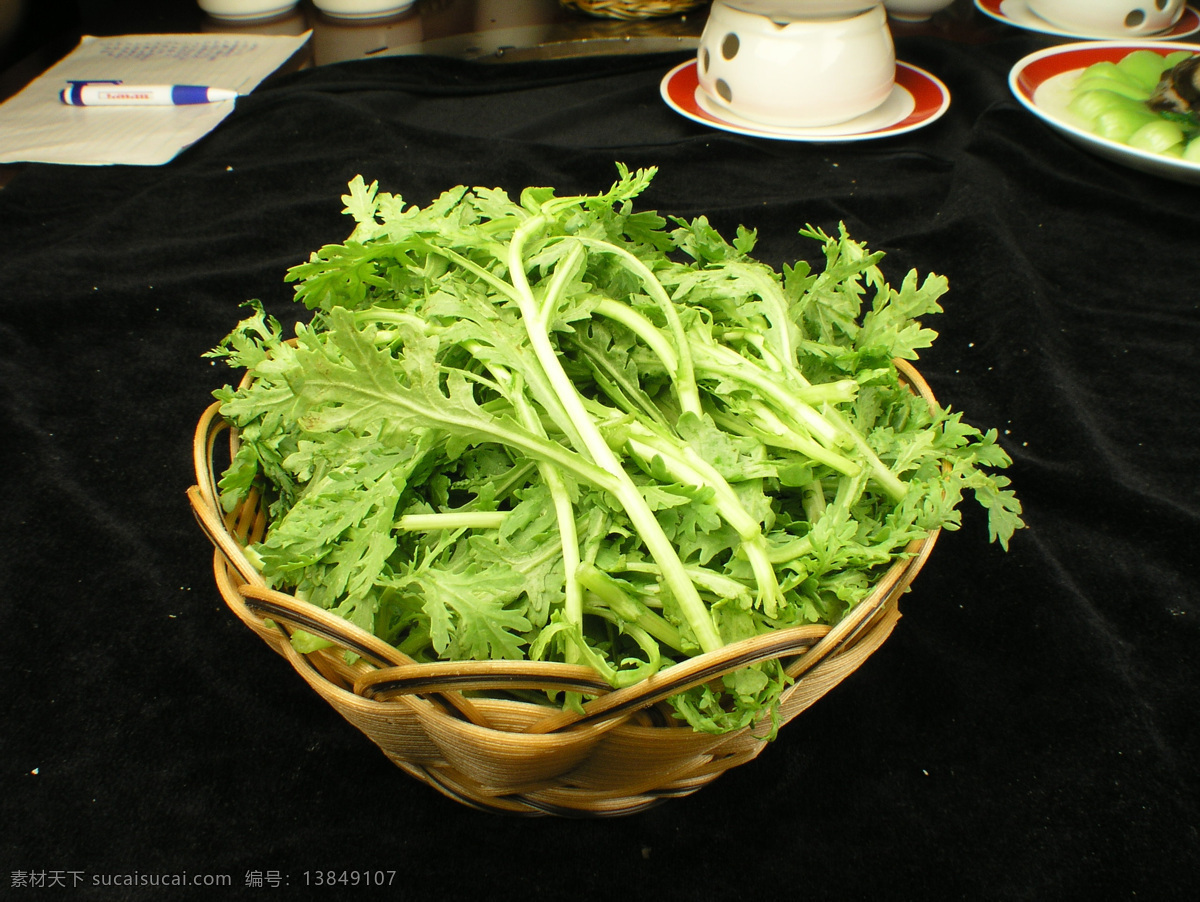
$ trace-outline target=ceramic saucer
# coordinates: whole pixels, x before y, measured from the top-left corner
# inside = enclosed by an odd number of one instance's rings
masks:
[[[733,133],[774,139],[811,142],[844,142],[876,139],[902,134],[927,125],[941,117],[949,107],[950,99],[949,91],[941,81],[927,72],[904,63],[897,63],[896,84],[889,98],[878,108],[854,119],[831,126],[796,128],[766,125],[741,118],[715,104],[699,86],[695,59],[674,67],[661,81],[660,92],[666,104],[678,113],[701,124]]]

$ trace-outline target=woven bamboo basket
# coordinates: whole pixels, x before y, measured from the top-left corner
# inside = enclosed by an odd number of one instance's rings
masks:
[[[642,19],[664,17],[685,13],[707,4],[707,0],[559,0],[563,7],[597,17],[621,19]]]
[[[631,814],[669,798],[690,795],[731,768],[753,760],[765,747],[771,724],[763,722],[723,736],[702,733],[675,719],[665,699],[752,663],[778,658],[792,680],[781,699],[777,723],[784,726],[853,672],[887,639],[899,617],[898,603],[932,552],[938,532],[912,544],[862,601],[840,623],[792,628],[732,644],[675,665],[633,686],[614,690],[588,667],[546,662],[512,661],[417,663],[377,637],[320,608],[268,587],[242,550],[262,536],[267,520],[253,497],[226,516],[219,505],[214,458],[224,431],[232,444],[238,439],[212,404],[199,421],[193,443],[197,483],[187,492],[198,522],[214,546],[214,575],[219,592],[232,611],[292,666],[315,691],[375,743],[402,770],[460,802],[484,810],[523,815],[604,816]],[[513,698],[513,690],[574,691],[589,697],[581,713]],[[329,640],[334,646],[301,655],[288,640],[296,628]],[[903,376],[916,392],[933,403],[930,387],[910,365],[897,360]]]

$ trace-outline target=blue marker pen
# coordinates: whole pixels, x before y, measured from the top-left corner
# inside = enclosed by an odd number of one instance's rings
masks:
[[[198,85],[127,85],[119,81],[81,80],[72,80],[69,87],[59,92],[62,102],[69,105],[84,106],[126,105],[149,106],[190,105],[232,100],[239,96],[237,91]]]

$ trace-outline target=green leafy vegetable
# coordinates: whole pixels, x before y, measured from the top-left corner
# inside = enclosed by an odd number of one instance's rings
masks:
[[[1079,73],[1073,84],[1068,109],[1088,130],[1099,136],[1146,152],[1192,160],[1200,158],[1200,123],[1194,111],[1157,110],[1149,104],[1162,78],[1178,64],[1194,56],[1190,51],[1175,51],[1161,54],[1148,48],[1129,52],[1116,62],[1103,61],[1092,64]]]
[[[343,200],[356,225],[346,242],[324,247],[289,272],[297,300],[314,312],[291,339],[259,306],[210,354],[249,374],[241,387],[217,391],[223,415],[240,430],[241,444],[221,483],[223,505],[233,510],[254,488],[268,498],[269,529],[248,552],[267,580],[382,637],[418,660],[534,657],[591,665],[614,686],[628,685],[695,654],[771,630],[810,623],[837,623],[913,539],[960,523],[958,504],[968,491],[988,512],[991,538],[1006,548],[1022,512],[1006,478],[991,472],[1010,464],[993,430],[985,433],[914,395],[899,378],[894,359],[912,359],[936,337],[918,318],[938,311],[946,280],[910,274],[894,289],[876,266],[880,258],[846,235],[803,229],[825,258],[818,270],[801,261],[779,273],[751,257],[756,235],[742,228],[730,244],[703,217],[687,222],[632,208],[655,174],[618,167],[619,179],[602,195],[561,197],[549,188],[529,188],[515,202],[500,190],[454,188],[421,209],[356,177]],[[776,663],[753,666],[673,698],[677,712],[697,729],[722,733],[768,716],[788,681]],[[311,651],[321,640],[300,635],[296,647]]]

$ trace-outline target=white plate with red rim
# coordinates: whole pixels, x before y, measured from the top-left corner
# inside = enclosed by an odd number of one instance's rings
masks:
[[[1120,39],[1122,35],[1096,34],[1081,34],[1061,29],[1032,12],[1024,0],[975,0],[975,6],[989,17],[1014,26],[1043,33],[1076,38],[1103,39]],[[1152,35],[1141,36],[1138,40],[1175,40],[1200,31],[1200,13],[1189,4],[1172,27]]]
[[[661,80],[660,93],[667,105],[680,114],[696,122],[729,132],[757,137],[817,143],[861,141],[896,136],[928,125],[945,114],[950,102],[949,91],[939,79],[916,67],[900,62],[896,64],[896,84],[887,101],[873,111],[846,122],[831,126],[792,128],[760,124],[738,117],[711,102],[699,85],[695,60],[690,60],[675,67]]]
[[[1083,70],[1098,62],[1117,62],[1135,50],[1148,49],[1165,56],[1178,50],[1200,53],[1200,45],[1155,41],[1145,42],[1088,41],[1052,47],[1029,55],[1018,62],[1010,71],[1009,85],[1017,100],[1031,112],[1065,137],[1102,157],[1144,172],[1192,184],[1200,184],[1200,164],[1137,149],[1092,133],[1068,109],[1075,83]]]

